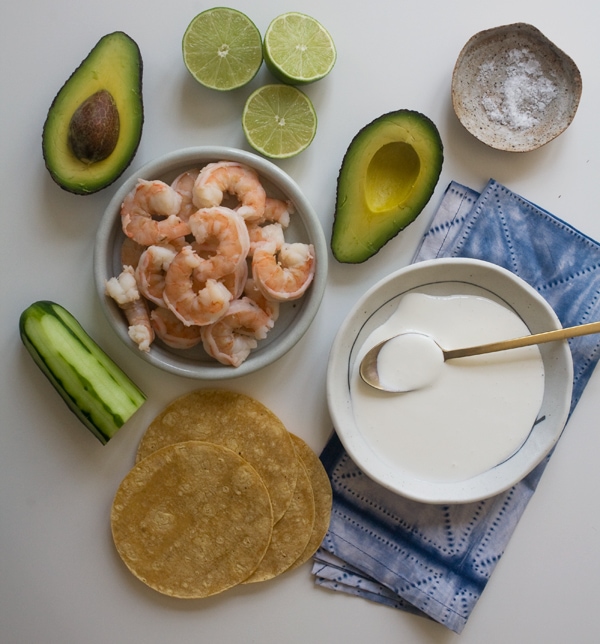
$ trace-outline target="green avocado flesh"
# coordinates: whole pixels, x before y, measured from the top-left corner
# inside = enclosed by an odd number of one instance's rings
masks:
[[[42,145],[45,164],[55,182],[69,192],[84,195],[99,191],[114,182],[130,164],[137,150],[141,138],[143,123],[142,77],[142,58],[137,44],[124,32],[114,32],[103,37],[64,84],[52,102],[43,128]]]
[[[443,161],[443,146],[438,130],[431,120],[419,112],[407,110],[399,110],[382,115],[361,129],[352,141],[344,157],[338,178],[336,205],[331,244],[334,257],[341,263],[360,263],[371,257],[418,216],[430,199],[438,181]]]

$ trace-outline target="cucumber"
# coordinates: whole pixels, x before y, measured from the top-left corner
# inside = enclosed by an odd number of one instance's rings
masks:
[[[71,410],[102,444],[106,444],[117,431],[145,402],[146,396],[91,338],[73,316],[60,305],[50,301],[39,301],[30,305],[20,316],[19,327],[22,341],[35,362],[50,381]]]

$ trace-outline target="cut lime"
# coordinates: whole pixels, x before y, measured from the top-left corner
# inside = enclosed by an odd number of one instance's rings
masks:
[[[273,75],[283,82],[294,85],[300,85],[310,83],[322,78],[330,72],[336,62],[336,51],[334,43],[329,33],[317,20],[309,16],[296,12],[290,12],[279,16],[272,21],[266,31],[263,44],[263,54],[266,65]]]
[[[215,7],[202,12],[195,17],[188,26],[183,37],[182,48],[185,65],[195,79],[206,87],[222,91],[236,89],[248,83],[257,74],[262,62],[262,42],[260,32],[252,21],[244,14],[231,8]]]
[[[242,126],[247,139],[251,146],[263,155],[273,158],[285,158],[292,157],[308,147],[314,138],[317,127],[316,113],[311,101],[302,91],[289,85],[274,84],[261,87],[252,93],[245,104],[242,116]]]

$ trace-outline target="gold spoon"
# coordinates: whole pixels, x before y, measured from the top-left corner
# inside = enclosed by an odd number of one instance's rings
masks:
[[[518,338],[452,350],[446,350],[439,346],[433,339],[428,336],[430,341],[436,345],[441,350],[442,362],[457,358],[484,354],[560,340],[591,334],[600,333],[600,321],[524,336]],[[417,387],[403,388],[392,388],[384,384],[380,380],[378,372],[378,356],[384,345],[398,337],[408,335],[425,335],[417,332],[405,332],[391,337],[377,344],[366,353],[361,362],[359,370],[361,377],[365,383],[377,389],[394,393],[399,393],[409,391]]]

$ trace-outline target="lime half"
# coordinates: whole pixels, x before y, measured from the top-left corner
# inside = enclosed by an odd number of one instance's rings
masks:
[[[336,49],[332,38],[325,28],[314,18],[297,12],[290,12],[279,16],[272,21],[266,31],[263,44],[263,54],[266,65],[273,75],[283,82],[294,85],[300,85],[310,83],[322,78],[330,72],[336,62]]]
[[[247,139],[251,146],[263,155],[273,158],[285,158],[292,157],[308,147],[316,134],[317,124],[316,113],[311,101],[301,90],[289,85],[274,84],[261,87],[252,93],[247,100],[242,115],[242,126]]]
[[[215,7],[202,12],[192,19],[183,36],[182,48],[185,65],[195,79],[204,86],[221,91],[236,89],[248,83],[257,73],[262,63],[262,39],[259,31],[253,22],[244,14],[231,8]]]

